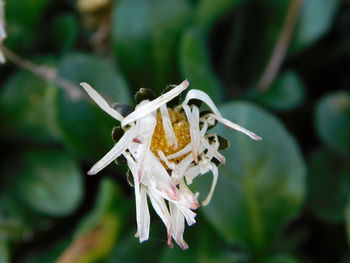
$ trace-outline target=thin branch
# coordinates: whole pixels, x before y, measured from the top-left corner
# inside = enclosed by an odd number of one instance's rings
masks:
[[[262,76],[259,82],[258,87],[259,91],[266,91],[270,86],[274,80],[277,75],[284,58],[287,50],[296,25],[297,19],[299,15],[301,5],[303,0],[291,0],[288,9],[287,14],[275,47],[272,53],[272,55]]]
[[[22,58],[6,47],[2,46],[1,49],[7,59],[16,65],[29,71],[35,75],[49,82],[53,83],[57,85],[67,92],[70,98],[74,101],[82,98],[83,96],[82,90],[78,86],[72,82],[66,79],[60,77],[55,69],[48,66],[43,66],[37,65],[30,61]]]

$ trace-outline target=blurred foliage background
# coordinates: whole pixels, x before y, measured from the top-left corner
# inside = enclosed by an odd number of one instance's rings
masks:
[[[131,262],[222,262],[243,263],[350,262],[349,242],[350,230],[350,0],[72,0],[5,0],[7,37],[3,49],[8,61],[0,68],[0,153],[0,262],[46,263]],[[166,247],[166,232],[159,218],[153,213],[150,240],[142,244],[133,236],[136,230],[133,193],[126,180],[126,168],[112,165],[96,176],[89,177],[84,173],[112,146],[111,131],[117,123],[98,108],[85,96],[78,86],[82,80],[89,83],[112,102],[133,103],[133,95],[140,87],[151,88],[159,94],[166,85],[179,83],[187,77],[191,88],[204,90],[218,103],[224,115],[262,136],[262,143],[254,143],[241,134],[217,126],[217,131],[231,141],[231,147],[224,151],[228,164],[220,168],[220,178],[211,205],[198,209],[197,224],[186,229],[185,238],[191,247],[188,251]],[[206,190],[211,176],[204,176],[197,180],[197,187]]]

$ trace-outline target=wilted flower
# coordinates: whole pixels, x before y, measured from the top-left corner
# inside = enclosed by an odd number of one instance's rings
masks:
[[[259,136],[222,117],[216,106],[207,94],[199,90],[190,90],[187,94],[184,101],[172,107],[170,106],[188,86],[189,82],[185,80],[179,85],[174,87],[159,97],[152,100],[142,99],[133,111],[126,111],[121,107],[116,110],[112,107],[90,86],[86,83],[81,84],[89,95],[103,110],[121,123],[121,127],[114,130],[114,137],[118,140],[114,147],[99,161],[92,167],[88,174],[92,175],[97,173],[116,159],[124,157],[131,172],[135,191],[137,226],[137,236],[141,242],[147,240],[149,235],[150,218],[147,201],[147,196],[153,207],[167,228],[168,238],[168,245],[172,248],[172,237],[182,249],[188,248],[183,236],[186,221],[188,225],[194,224],[196,215],[193,211],[201,205],[207,205],[210,201],[215,188],[218,176],[217,163],[225,163],[225,159],[218,150],[227,145],[227,141],[214,133],[208,133],[208,129],[214,126],[217,120],[228,127],[242,132],[255,140],[262,140]],[[213,179],[209,193],[200,205],[198,199],[199,193],[193,193],[188,186],[196,177],[212,171]],[[210,111],[199,112],[198,100],[209,105]],[[149,91],[142,89],[137,95],[144,95]]]
[[[5,29],[5,17],[4,6],[4,2],[1,0],[0,1],[0,63],[4,63],[6,61],[4,56],[1,50],[3,43],[3,41],[7,36]]]

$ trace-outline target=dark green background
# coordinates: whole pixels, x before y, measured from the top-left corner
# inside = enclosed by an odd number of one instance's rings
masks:
[[[191,88],[200,89],[208,93],[225,116],[262,136],[264,141],[256,142],[241,134],[218,125],[214,131],[230,140],[231,147],[223,151],[228,163],[219,168],[219,181],[212,201],[209,206],[198,209],[197,224],[186,228],[185,238],[191,248],[186,251],[166,247],[166,229],[153,211],[150,239],[140,245],[134,235],[136,229],[133,190],[126,181],[126,167],[111,165],[95,176],[87,176],[86,171],[112,147],[111,130],[118,123],[103,112],[86,96],[74,101],[60,85],[42,79],[8,61],[0,70],[0,263],[19,262],[29,263],[148,262],[246,263],[250,262],[275,263],[345,263],[350,262],[348,240],[350,233],[350,0],[304,0],[282,64],[271,85],[263,89],[259,84],[281,34],[291,6],[300,0],[114,0],[109,6],[90,12],[79,9],[74,0],[6,0],[6,24],[8,36],[3,45],[24,58],[55,69],[58,75],[76,85],[83,81],[87,82],[111,102],[133,103],[133,96],[140,87],[153,89],[159,95],[168,84],[178,84],[187,77]],[[210,174],[197,178],[193,187],[201,190],[203,197],[207,193],[211,178]],[[96,43],[96,33],[103,24],[107,25],[105,38]]]

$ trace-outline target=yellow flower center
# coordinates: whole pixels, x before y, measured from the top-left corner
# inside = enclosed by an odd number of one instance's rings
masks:
[[[190,127],[186,117],[184,113],[181,113],[175,110],[168,108],[169,115],[175,135],[177,139],[177,145],[173,144],[172,146],[168,144],[163,126],[162,116],[158,110],[156,117],[157,121],[155,129],[153,135],[151,145],[151,151],[159,158],[158,151],[160,150],[167,156],[175,153],[179,151],[184,148],[188,144],[189,144],[191,140],[190,135]],[[185,155],[169,160],[172,162],[178,163],[187,156]],[[167,166],[162,162],[163,166],[167,168]]]

